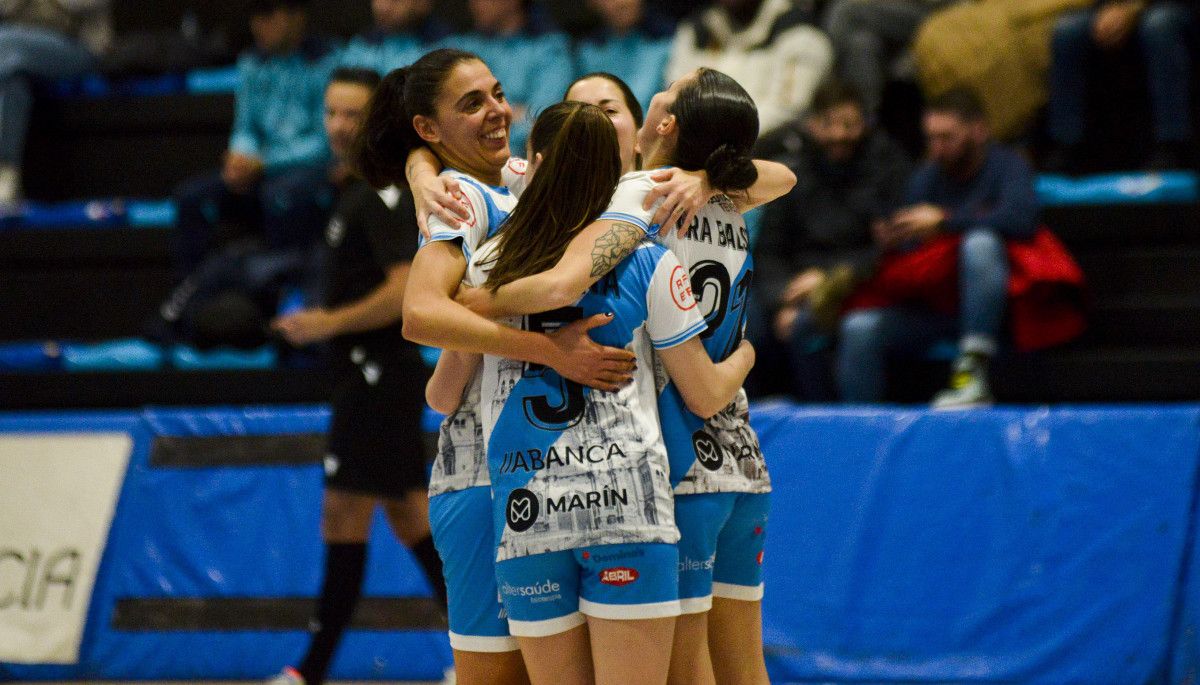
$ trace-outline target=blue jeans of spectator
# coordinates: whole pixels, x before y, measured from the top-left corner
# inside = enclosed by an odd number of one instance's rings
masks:
[[[178,210],[175,256],[178,267],[184,275],[189,274],[222,239],[223,223],[234,219],[254,225],[246,227],[254,231],[261,229],[264,246],[271,250],[302,248],[315,242],[319,239],[331,212],[335,194],[324,165],[294,167],[267,171],[261,181],[247,194],[235,194],[228,189],[217,171],[184,182],[176,191]]]
[[[1190,104],[1191,63],[1188,42],[1192,21],[1189,9],[1181,2],[1163,2],[1149,5],[1140,17],[1134,38],[1144,57],[1151,102],[1155,140],[1161,142],[1187,142],[1193,138]],[[1048,115],[1048,127],[1051,140],[1064,146],[1081,143],[1084,135],[1087,93],[1086,79],[1092,59],[1097,49],[1092,36],[1092,26],[1097,10],[1091,9],[1068,14],[1059,19],[1053,32]]]
[[[918,357],[939,340],[960,338],[960,353],[993,354],[1003,326],[1009,270],[1004,240],[989,228],[975,228],[964,234],[959,254],[960,313],[957,318],[914,307],[892,307],[855,311],[846,316],[841,323],[836,365],[837,384],[843,401],[858,403],[880,402],[886,397],[886,362],[893,356]]]
[[[56,32],[26,26],[0,25],[0,164],[20,166],[33,98],[31,79],[55,79],[79,75],[93,68],[95,64],[95,57],[80,44]]]

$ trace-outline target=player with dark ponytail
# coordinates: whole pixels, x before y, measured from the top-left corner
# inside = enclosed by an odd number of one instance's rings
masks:
[[[744,391],[720,411],[694,411],[672,384],[660,394],[660,415],[675,487],[676,521],[680,530],[680,595],[684,614],[677,623],[671,667],[672,683],[713,683],[733,683],[765,683],[767,678],[761,645],[761,554],[765,537],[770,482],[757,438],[749,425]],[[645,169],[673,165],[688,171],[704,170],[711,186],[721,190],[689,224],[669,225],[657,238],[677,255],[690,276],[690,285],[709,328],[702,336],[705,350],[714,361],[724,360],[742,341],[752,270],[744,212],[788,192],[796,178],[784,165],[753,160],[749,155],[758,133],[758,112],[752,100],[738,83],[721,72],[699,68],[654,97],[637,137]],[[655,207],[643,208],[656,185],[650,171],[624,175],[607,212],[573,239],[562,259],[548,271],[509,283],[490,294],[475,290],[459,297],[474,309],[491,316],[537,313],[568,305],[615,266],[653,227]]]
[[[595,387],[612,388],[626,378],[632,354],[600,347],[587,337],[586,328],[608,321],[597,316],[549,335],[505,328],[480,318],[454,302],[452,296],[465,275],[468,258],[487,237],[495,233],[517,202],[506,188],[524,169],[510,164],[508,134],[513,115],[501,85],[478,56],[459,50],[441,49],[428,53],[410,66],[388,73],[372,100],[356,146],[355,163],[365,178],[378,187],[403,181],[408,154],[417,148],[429,148],[446,170],[442,175],[460,187],[464,221],[429,218],[430,233],[414,256],[403,302],[404,337],[426,344],[508,356],[554,368],[571,379]],[[528,680],[497,597],[491,518],[491,497],[478,414],[478,381],[457,398],[429,397],[434,408],[450,414],[442,426],[438,452],[430,481],[430,524],[446,579],[451,644],[459,683],[523,683]],[[468,356],[446,351],[438,368],[466,362]]]

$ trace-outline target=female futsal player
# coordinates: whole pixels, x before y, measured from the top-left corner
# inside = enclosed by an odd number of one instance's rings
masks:
[[[633,384],[615,392],[597,392],[574,385],[551,371],[492,356],[485,357],[482,399],[497,535],[497,575],[513,633],[519,637],[526,664],[534,683],[666,683],[670,658],[669,650],[678,608],[678,557],[666,453],[658,428],[652,348],[693,409],[710,415],[732,399],[753,362],[753,350],[744,343],[721,364],[713,364],[697,337],[704,328],[682,267],[668,250],[647,242],[571,307],[519,321],[526,328],[552,327],[597,312],[613,312],[615,322],[592,333],[602,341],[634,350],[640,365]],[[583,103],[563,103],[549,108],[535,123],[532,141],[541,150],[534,158],[537,171],[503,231],[473,256],[472,268],[494,288],[549,267],[560,258],[571,238],[603,212],[622,168],[614,129],[603,111]]]
[[[403,323],[405,336],[444,347],[450,341],[471,351],[512,354],[528,362],[547,365],[574,381],[611,389],[627,379],[632,355],[625,351],[601,348],[587,337],[587,328],[608,321],[603,315],[575,323],[550,335],[514,330],[486,321],[453,302],[451,296],[466,272],[467,257],[506,217],[516,201],[502,186],[509,156],[507,133],[513,115],[500,86],[487,67],[471,53],[442,49],[427,54],[409,67],[391,72],[381,84],[370,105],[359,141],[357,163],[369,182],[379,188],[403,179],[403,163],[410,149],[427,145],[461,185],[468,219],[452,224],[431,220],[432,236],[414,255],[404,299]],[[458,680],[463,683],[519,683],[527,680],[497,597],[491,529],[490,494],[475,408],[467,405],[445,421],[430,486],[430,520],[435,543],[443,562],[448,595],[450,632]]]
[[[766,682],[761,649],[761,546],[764,541],[768,479],[757,440],[748,424],[744,396],[703,427],[697,418],[679,410],[679,400],[668,389],[663,396],[663,425],[672,457],[672,474],[681,494],[736,493],[729,495],[677,499],[682,561],[681,589],[685,614],[679,623],[672,677],[675,682],[705,682],[713,678],[695,655],[695,645],[709,633],[719,682]],[[751,272],[745,223],[739,213],[785,193],[796,180],[782,165],[750,161],[747,153],[758,131],[754,105],[736,83],[721,73],[701,69],[654,98],[650,115],[637,136],[648,167],[671,162],[683,168],[708,168],[710,178],[730,190],[749,187],[734,204],[725,196],[706,206],[698,219],[662,236],[688,263],[693,288],[711,326],[704,343],[715,359],[722,358],[740,338]],[[654,182],[643,173],[625,176],[615,195],[612,210],[573,240],[564,258],[551,271],[501,287],[490,300],[474,290],[462,298],[487,315],[526,313],[558,306],[605,274],[615,255],[622,254],[648,223],[650,214],[641,208]],[[709,618],[710,591],[718,597]]]

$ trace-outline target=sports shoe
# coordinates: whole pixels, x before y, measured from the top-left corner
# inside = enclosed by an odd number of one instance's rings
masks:
[[[963,355],[956,360],[948,388],[941,391],[934,398],[932,405],[933,410],[956,410],[990,406],[995,402],[987,378],[987,363],[985,358],[972,355]]]
[[[265,685],[306,685],[305,679],[295,668],[288,666],[283,669],[280,673],[266,682]]]

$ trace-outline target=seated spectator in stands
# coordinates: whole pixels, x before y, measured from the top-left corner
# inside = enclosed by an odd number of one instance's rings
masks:
[[[95,67],[97,58],[109,48],[112,38],[109,0],[0,0],[0,211],[11,208],[21,200],[21,165],[32,100],[31,81],[77,76]]]
[[[837,60],[839,76],[845,81],[855,86],[862,94],[867,112],[873,114],[879,112],[884,89],[895,64],[907,52],[922,21],[930,14],[955,0],[889,0],[885,2],[874,0],[834,0],[826,6],[824,25],[833,45]]]
[[[502,86],[514,113],[510,134],[510,146],[515,155],[524,150],[532,122],[540,110],[559,101],[574,77],[568,40],[552,23],[542,8],[529,0],[469,0],[468,5],[472,26],[471,32],[452,36],[446,40],[447,46],[475,53],[486,63]]]
[[[1144,60],[1151,102],[1155,146],[1147,162],[1150,169],[1190,168],[1194,163],[1191,89],[1193,55],[1189,47],[1189,38],[1195,26],[1194,10],[1185,3],[1175,0],[1100,0],[1095,7],[1063,16],[1057,22],[1053,33],[1048,116],[1048,132],[1055,146],[1044,162],[1048,169],[1062,171],[1077,170],[1085,141],[1087,89],[1087,77],[1096,53],[1116,50],[1131,42],[1136,44]]]
[[[802,401],[832,401],[836,398],[831,375],[829,347],[844,297],[854,285],[872,274],[878,252],[871,227],[898,207],[913,165],[895,141],[871,127],[863,99],[853,87],[831,80],[818,90],[793,147],[797,151],[785,160],[799,179],[791,192],[766,208],[755,254],[757,299],[770,319],[759,324],[754,341],[764,373],[782,375],[761,362],[776,356],[790,369],[790,392]],[[783,355],[772,355],[768,350],[782,347]]]
[[[328,147],[322,122],[324,90],[336,55],[329,44],[308,35],[306,3],[301,0],[256,0],[252,3],[250,24],[256,47],[239,58],[234,125],[222,170],[186,182],[175,192],[178,205],[177,263],[183,274],[190,273],[212,248],[244,233],[259,234],[269,248],[299,247],[317,242],[333,203]]]
[[[923,121],[930,159],[911,178],[904,201],[908,205],[875,227],[877,242],[884,250],[902,258],[942,252],[952,244],[957,268],[945,271],[958,277],[932,280],[927,288],[920,273],[898,274],[906,282],[915,283],[907,293],[898,284],[874,279],[850,297],[851,312],[842,319],[837,365],[838,382],[844,401],[875,402],[885,399],[885,364],[890,355],[922,356],[937,340],[958,339],[958,353],[950,386],[935,397],[934,408],[950,408],[989,404],[993,401],[987,376],[989,361],[997,351],[1004,321],[1009,278],[1006,240],[1031,238],[1036,231],[1039,210],[1032,169],[1017,153],[991,141],[982,105],[973,92],[956,88],[929,102]],[[958,303],[957,317],[935,305],[949,301]],[[945,264],[924,265],[913,259],[915,267],[943,268]],[[888,306],[871,307],[872,302],[889,302]]]
[[[375,25],[369,32],[353,38],[343,51],[339,63],[344,66],[372,69],[382,75],[396,69],[410,64],[427,52],[433,49],[438,42],[450,34],[451,28],[440,19],[432,16],[433,0],[371,0],[371,9]]]
[[[576,50],[577,74],[605,72],[614,74],[627,83],[644,109],[649,107],[650,98],[661,89],[667,61],[670,55],[671,39],[675,29],[674,22],[661,16],[641,0],[589,0],[589,6],[599,14],[604,26],[578,43]]]
[[[760,136],[767,136],[805,112],[816,89],[830,71],[834,59],[829,39],[820,30],[807,23],[807,15],[788,0],[720,0],[680,23],[676,33],[667,72],[667,82],[675,81],[699,67],[707,67],[724,72],[739,82],[753,98],[758,108],[760,121]]]

